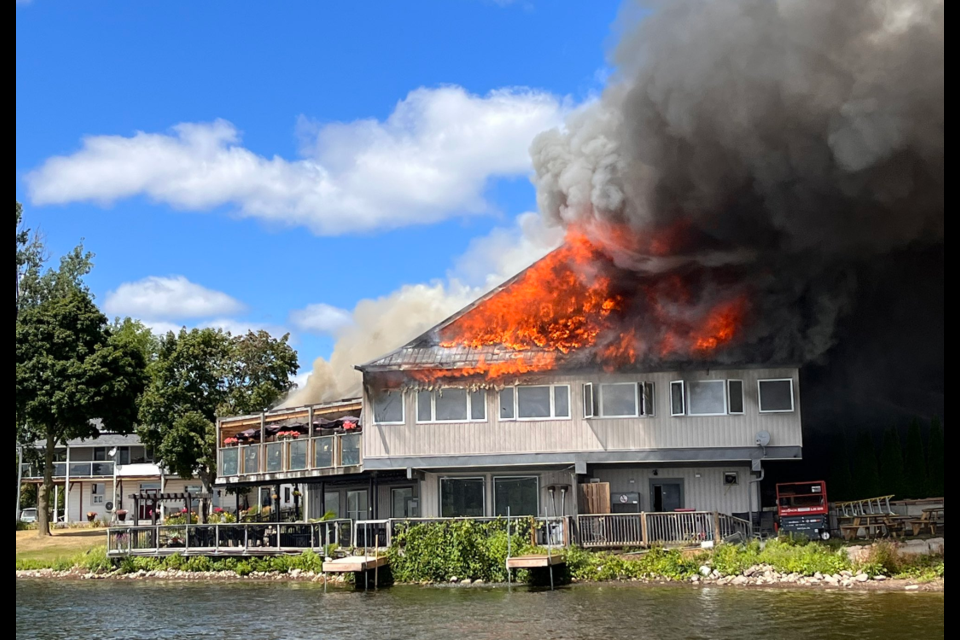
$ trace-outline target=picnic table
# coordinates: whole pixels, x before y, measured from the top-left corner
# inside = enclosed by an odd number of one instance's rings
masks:
[[[841,516],[839,526],[843,539],[851,540],[860,536],[860,530],[865,531],[865,537],[870,538],[891,535],[903,534],[905,530],[905,524],[910,520],[905,517],[890,513],[884,514],[866,514],[851,516]]]
[[[936,535],[936,530],[938,526],[944,526],[944,507],[937,507],[923,508],[920,518],[913,518],[907,521],[914,536],[918,535],[923,531],[928,531],[932,535]]]

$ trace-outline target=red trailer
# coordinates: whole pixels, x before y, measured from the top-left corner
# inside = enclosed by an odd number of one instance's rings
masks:
[[[797,533],[826,540],[830,537],[827,493],[825,481],[808,481],[804,482],[781,483],[776,485],[778,513],[778,532]]]

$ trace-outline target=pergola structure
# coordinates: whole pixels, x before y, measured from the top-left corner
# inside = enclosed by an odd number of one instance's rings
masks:
[[[164,502],[172,502],[183,501],[185,510],[189,514],[193,500],[198,498],[201,502],[200,514],[206,513],[202,505],[211,497],[209,493],[200,492],[200,493],[183,492],[175,493],[162,493],[156,490],[151,489],[143,490],[136,494],[130,494],[130,498],[134,501],[134,513],[139,514],[139,509],[141,501],[146,505],[150,506],[151,525],[157,523],[158,506]]]

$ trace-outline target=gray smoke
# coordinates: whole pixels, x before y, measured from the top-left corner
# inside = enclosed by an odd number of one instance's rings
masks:
[[[623,36],[612,57],[619,72],[600,99],[573,115],[562,130],[543,132],[531,146],[541,213],[561,225],[579,224],[599,230],[628,225],[638,237],[681,224],[685,233],[673,253],[750,256],[756,266],[752,287],[764,292],[751,339],[772,342],[777,358],[815,359],[834,343],[836,321],[849,311],[858,266],[911,246],[942,243],[944,228],[944,6],[935,0],[846,0],[842,2],[811,2],[807,0],[672,0],[653,4],[638,23],[633,4],[621,16]],[[644,255],[628,258],[643,265]]]

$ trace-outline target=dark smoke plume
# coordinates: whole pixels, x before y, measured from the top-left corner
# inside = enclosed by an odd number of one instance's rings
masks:
[[[627,27],[613,55],[618,74],[599,100],[572,116],[564,128],[539,135],[532,148],[541,213],[560,224],[585,226],[608,238],[620,265],[647,272],[665,258],[750,265],[747,285],[752,293],[753,313],[739,353],[726,359],[745,360],[759,344],[766,357],[782,361],[821,362],[843,336],[846,317],[858,317],[858,281],[886,265],[944,243],[944,6],[937,1],[859,0],[814,3],[807,0],[673,0],[653,4],[633,28]],[[910,287],[898,275],[902,270],[890,267],[890,304],[897,304],[896,287]],[[885,319],[862,317],[855,331],[870,332]],[[925,347],[942,352],[942,328]],[[624,227],[641,242],[618,242]],[[921,276],[942,282],[942,266]],[[637,8],[628,7],[620,21],[629,25]],[[672,238],[655,246],[643,238]]]

